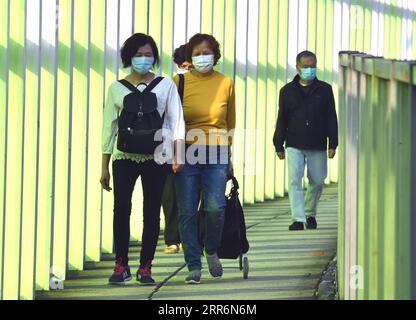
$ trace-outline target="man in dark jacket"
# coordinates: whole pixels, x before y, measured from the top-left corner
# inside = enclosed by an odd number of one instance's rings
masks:
[[[322,192],[324,182],[327,176],[327,149],[329,159],[334,159],[338,142],[338,126],[333,91],[330,85],[316,78],[316,71],[317,59],[315,54],[306,50],[297,56],[297,68],[298,74],[293,81],[284,86],[280,92],[278,117],[273,141],[278,157],[282,160],[286,159],[284,142],[286,147],[289,181],[289,196],[293,222],[288,230],[303,230],[305,222],[308,229],[317,229],[316,217],[317,205]],[[309,182],[305,199],[302,184],[302,179],[304,175],[305,163],[307,167],[307,174]]]

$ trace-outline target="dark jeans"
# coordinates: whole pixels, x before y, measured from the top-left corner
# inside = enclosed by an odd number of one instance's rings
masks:
[[[130,235],[130,227],[131,203],[132,195],[137,178],[141,175],[143,194],[143,223],[142,246],[140,256],[140,264],[142,267],[153,260],[157,244],[160,228],[160,213],[162,194],[167,172],[166,168],[157,164],[151,159],[140,164],[130,160],[117,160],[113,162],[114,196],[114,216],[113,225],[116,259],[122,258],[123,263],[128,263],[128,254]]]
[[[178,223],[178,211],[175,191],[174,180],[174,174],[172,173],[167,176],[162,199],[162,203],[165,219],[164,239],[167,246],[181,243],[180,242]]]
[[[200,244],[198,240],[198,227],[197,214],[200,195],[200,191],[202,191],[203,205],[203,209],[205,216],[205,230],[204,241],[205,249],[208,254],[212,254],[216,253],[221,243],[223,225],[224,223],[224,212],[226,204],[226,200],[225,196],[227,177],[229,173],[229,164],[190,164],[187,160],[182,171],[175,175],[175,183],[179,214],[179,226],[180,236],[184,250],[185,260],[190,271],[201,269],[200,248]]]

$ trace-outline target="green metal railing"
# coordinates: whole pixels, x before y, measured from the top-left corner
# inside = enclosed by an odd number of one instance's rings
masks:
[[[406,8],[398,8],[397,3],[387,4],[369,0],[121,0],[0,0],[0,299],[32,299],[34,290],[49,290],[50,272],[81,270],[87,261],[99,261],[101,254],[113,251],[112,226],[113,194],[102,192],[99,182],[101,157],[100,142],[101,136],[102,108],[109,85],[130,71],[120,67],[119,50],[124,40],[135,32],[146,32],[156,39],[161,55],[161,64],[156,72],[168,77],[174,74],[175,68],[171,60],[173,49],[184,43],[195,33],[200,31],[212,34],[220,41],[223,56],[217,68],[235,81],[237,106],[237,134],[234,147],[235,171],[240,183],[242,200],[247,204],[282,197],[287,193],[286,162],[277,160],[272,141],[278,109],[278,91],[295,76],[296,54],[306,49],[317,52],[319,77],[332,85],[336,95],[338,91],[338,51],[343,50],[357,50],[386,51],[390,57],[400,58],[404,52],[416,59],[416,29],[415,8],[409,0]],[[131,240],[140,240],[142,225],[142,206],[141,187],[139,181],[133,195]],[[327,183],[338,181],[337,161],[330,161]],[[392,48],[388,45],[400,33],[412,41],[398,43]],[[9,277],[6,270],[17,270],[19,277]],[[408,24],[400,24],[406,19],[414,19]],[[374,24],[375,18],[386,23]],[[372,43],[374,37],[382,40]]]
[[[338,276],[340,288],[340,294],[343,299],[405,299],[416,298],[416,243],[415,239],[416,207],[414,198],[416,191],[416,62],[387,60],[359,53],[340,53],[340,69],[339,120],[340,124],[339,193],[340,198],[338,260]]]

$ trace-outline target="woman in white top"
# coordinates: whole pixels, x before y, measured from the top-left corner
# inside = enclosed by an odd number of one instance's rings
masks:
[[[139,154],[122,152],[117,148],[118,128],[118,119],[123,108],[124,98],[133,92],[120,82],[116,81],[110,85],[104,110],[102,137],[102,150],[103,154],[101,184],[106,191],[111,191],[110,184],[109,162],[112,156],[114,199],[114,219],[113,224],[116,260],[116,264],[113,275],[108,279],[111,284],[118,284],[131,280],[131,275],[128,263],[128,253],[130,234],[129,220],[131,212],[131,198],[137,178],[141,176],[143,192],[143,225],[142,246],[140,256],[140,266],[136,274],[137,280],[144,284],[154,284],[151,274],[151,267],[155,252],[160,229],[160,211],[162,194],[166,177],[168,173],[167,166],[175,173],[180,171],[183,167],[176,160],[174,144],[185,139],[185,129],[181,101],[175,84],[171,79],[163,78],[151,91],[157,96],[157,112],[164,118],[163,127],[163,144],[152,154]],[[153,38],[145,34],[137,33],[127,39],[121,50],[121,57],[124,67],[132,67],[132,71],[125,79],[141,92],[158,77],[150,70],[159,63],[158,49]]]

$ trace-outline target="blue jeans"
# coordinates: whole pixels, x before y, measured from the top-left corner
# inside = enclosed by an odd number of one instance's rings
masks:
[[[316,150],[301,150],[294,148],[288,147],[286,151],[287,155],[289,182],[289,197],[291,208],[293,221],[306,223],[306,217],[316,217],[317,205],[323,190],[323,185],[327,175],[327,156],[326,151]],[[302,184],[302,179],[304,175],[305,167],[305,163],[307,166],[307,174],[309,182],[306,193],[305,199]]]
[[[219,151],[217,164],[203,163],[190,164],[186,158],[184,167],[182,171],[175,175],[175,186],[177,198],[179,221],[179,232],[184,251],[185,260],[190,271],[201,269],[200,246],[198,238],[198,229],[197,216],[200,193],[202,191],[203,207],[205,215],[205,236],[204,243],[206,253],[210,255],[216,253],[220,245],[224,221],[224,215],[226,203],[225,193],[226,189],[227,178],[229,171],[229,163],[223,165],[224,161],[219,162]],[[207,147],[207,149],[211,149],[220,147]],[[209,156],[207,151],[206,159],[207,161]]]

